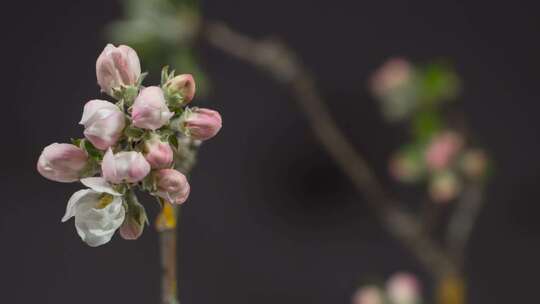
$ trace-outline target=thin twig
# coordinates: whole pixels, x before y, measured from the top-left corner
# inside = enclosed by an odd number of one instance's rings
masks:
[[[160,242],[160,246],[162,269],[162,304],[178,304],[177,293],[177,259],[176,255],[177,251],[177,233],[176,229],[170,229],[159,232]]]
[[[277,40],[266,40],[258,41],[236,32],[221,23],[206,23],[202,33],[203,37],[213,46],[237,58],[254,65],[270,73],[277,81],[290,86],[302,111],[306,116],[316,136],[322,145],[342,169],[350,178],[357,189],[364,194],[368,203],[375,211],[388,231],[414,253],[428,271],[439,277],[458,272],[455,265],[445,252],[424,233],[415,216],[401,210],[398,206],[397,202],[388,196],[363,157],[357,153],[355,149],[338,128],[319,92],[311,75],[303,66],[292,51]]]
[[[446,239],[448,250],[455,261],[457,265],[463,265],[466,246],[471,235],[475,223],[482,206],[484,202],[482,185],[470,185],[463,193],[461,198],[457,203],[454,211],[449,221]]]

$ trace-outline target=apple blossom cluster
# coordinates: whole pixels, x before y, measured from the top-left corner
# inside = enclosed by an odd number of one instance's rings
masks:
[[[370,87],[374,95],[380,102],[383,115],[390,122],[404,124],[410,130],[411,138],[410,142],[402,146],[392,157],[389,162],[389,170],[392,177],[403,183],[419,183],[427,181],[429,195],[434,202],[443,203],[451,201],[461,193],[465,182],[477,182],[482,180],[487,171],[488,159],[484,151],[475,147],[470,147],[466,145],[467,140],[464,134],[455,128],[450,127],[452,121],[446,116],[447,104],[458,95],[460,84],[459,79],[453,70],[444,64],[431,64],[423,66],[416,66],[402,58],[391,58],[375,71],[370,80]]]
[[[163,68],[160,86],[143,86],[142,82],[147,73],[142,73],[138,55],[132,48],[124,45],[116,47],[109,43],[98,58],[96,64],[97,81],[102,91],[115,99],[114,103],[106,100],[94,99],[85,104],[80,122],[84,127],[84,138],[73,139],[71,143],[54,143],[44,148],[37,163],[37,171],[47,179],[59,182],[80,182],[88,188],[74,193],[68,202],[63,222],[74,217],[77,233],[84,242],[93,247],[109,242],[117,229],[124,239],[137,239],[142,233],[145,225],[148,221],[144,207],[136,198],[135,189],[146,192],[155,197],[162,204],[183,204],[190,194],[190,186],[184,173],[193,163],[193,152],[200,143],[215,136],[221,128],[222,121],[219,113],[213,110],[188,106],[195,94],[195,81],[190,74],[175,75],[174,71],[169,72],[167,67]]]
[[[354,294],[352,298],[352,304],[421,304],[422,302],[421,287],[419,282],[413,274],[402,272],[398,272],[390,277],[385,284],[384,288],[376,284],[365,285],[359,288]]]
[[[462,191],[465,182],[479,182],[485,177],[488,166],[488,158],[482,149],[473,147],[466,147],[464,137],[459,133],[452,130],[444,130],[434,135],[426,144],[406,145],[399,150],[392,156],[389,166],[390,174],[397,180],[404,183],[417,183],[427,180],[429,197],[436,203],[446,203],[456,198]]]

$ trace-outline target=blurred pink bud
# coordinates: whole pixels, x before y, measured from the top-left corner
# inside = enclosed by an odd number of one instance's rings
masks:
[[[167,82],[166,87],[174,93],[179,93],[183,98],[184,104],[189,103],[193,98],[195,94],[196,88],[195,82],[193,77],[189,74],[183,74],[175,77]]]
[[[155,135],[148,140],[144,144],[145,157],[151,167],[155,169],[159,169],[166,168],[170,166],[173,160],[173,153],[172,149],[169,144],[160,140],[159,136]]]
[[[222,119],[220,114],[216,111],[208,109],[202,108],[194,108],[190,114],[186,117],[184,121],[185,127],[189,134],[191,138],[201,140],[207,140],[213,137],[218,133],[222,126]]]
[[[452,200],[457,197],[460,193],[462,189],[461,181],[458,178],[454,172],[448,171],[443,171],[435,174],[432,178],[429,185],[429,193],[433,201],[437,203],[446,203]]]
[[[37,165],[38,172],[44,177],[51,180],[59,182],[73,182],[79,180],[81,172],[87,165],[88,156],[83,150],[76,146],[71,144],[62,144],[54,143],[46,147],[45,147],[40,156]]]
[[[418,181],[422,176],[424,172],[424,168],[418,158],[410,153],[398,152],[391,159],[389,165],[389,171],[392,177],[401,182],[409,183]]]
[[[141,74],[141,69],[139,59],[136,52],[128,46],[122,45],[116,48],[113,44],[108,44],[97,59],[96,66],[96,70],[97,80],[102,92],[104,92],[112,96],[113,94],[113,89],[123,86],[135,85]]]
[[[134,101],[132,115],[133,125],[140,128],[154,130],[158,129],[169,122],[169,120],[175,113],[170,112],[166,104],[165,98],[162,89],[156,86],[152,86],[146,88],[141,91]]]
[[[421,301],[421,291],[420,284],[414,275],[407,273],[395,273],[387,282],[386,287],[387,295],[391,303],[396,304],[419,304]]]
[[[485,175],[487,169],[488,163],[488,159],[484,151],[477,149],[472,149],[465,152],[461,160],[461,166],[462,170],[466,176],[472,179],[476,179],[481,178]]]
[[[157,186],[157,195],[171,203],[181,204],[185,202],[189,196],[190,190],[190,186],[185,175],[176,170],[172,169],[162,169],[157,171],[155,175]]]
[[[364,286],[356,291],[352,298],[352,304],[384,304],[384,297],[382,291],[378,287],[374,286]]]
[[[461,135],[455,132],[451,131],[446,131],[442,133],[435,136],[431,141],[426,150],[425,155],[426,164],[429,169],[434,170],[440,170],[448,167],[451,163],[459,151],[462,149],[464,141]]]
[[[413,69],[410,63],[406,60],[402,58],[391,58],[385,62],[382,66],[375,71],[370,81],[370,85],[373,92],[376,96],[383,96],[406,85],[412,79]]]
[[[142,154],[142,153],[133,151],[125,152],[120,152],[114,155],[111,149],[109,149],[104,156],[102,163],[102,169],[103,177],[108,181],[114,184],[118,184],[123,182],[132,183],[138,182],[146,177],[150,171],[150,166]]]
[[[104,150],[114,145],[120,137],[125,126],[125,115],[116,105],[104,100],[91,100],[84,105],[83,115],[80,124],[84,125],[85,129],[84,134],[87,139],[98,149]]]

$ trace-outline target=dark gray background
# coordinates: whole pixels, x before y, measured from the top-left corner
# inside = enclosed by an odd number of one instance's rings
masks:
[[[402,141],[399,130],[382,123],[374,100],[368,94],[365,83],[370,72],[390,55],[402,55],[420,61],[440,57],[451,58],[464,79],[465,89],[462,100],[469,122],[482,144],[491,151],[497,169],[487,194],[488,203],[473,234],[466,269],[470,279],[470,303],[529,303],[537,301],[540,244],[539,205],[539,83],[540,53],[538,8],[531,3],[504,2],[462,3],[454,1],[205,1],[203,6],[206,16],[228,22],[234,27],[256,37],[275,33],[296,49],[314,73],[340,125],[358,149],[367,156],[386,183],[385,160]],[[428,278],[413,258],[385,233],[354,189],[316,142],[288,92],[260,72],[203,44],[200,55],[214,84],[210,99],[224,117],[224,127],[219,136],[203,147],[199,163],[191,179],[192,193],[183,213],[181,259],[181,296],[183,303],[347,303],[356,283],[366,276],[409,270]],[[117,237],[108,245],[92,250],[79,240],[72,223],[60,224],[68,197],[82,185],[53,183],[37,175],[35,163],[42,148],[52,142],[61,142],[81,135],[82,129],[77,124],[85,101],[99,96],[94,71],[95,59],[105,44],[101,27],[122,14],[117,1],[21,1],[3,4],[2,13],[2,119],[2,199],[0,213],[0,303],[155,303],[159,296],[159,265],[156,233],[149,228],[138,242],[126,242]],[[158,208],[148,199],[148,209],[153,216]]]

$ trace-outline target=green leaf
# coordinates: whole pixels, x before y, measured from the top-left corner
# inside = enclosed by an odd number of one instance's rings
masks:
[[[413,134],[417,141],[422,142],[427,142],[432,136],[434,134],[438,132],[443,128],[444,124],[438,112],[433,110],[428,110],[426,111],[418,112],[413,119],[412,124]]]
[[[427,106],[433,106],[456,98],[460,89],[460,81],[457,74],[449,65],[443,64],[429,64],[420,71],[419,95],[422,105]]]
[[[88,154],[88,155],[96,160],[101,160],[103,156],[102,152],[96,148],[94,146],[91,142],[85,139],[82,142],[82,147]]]

